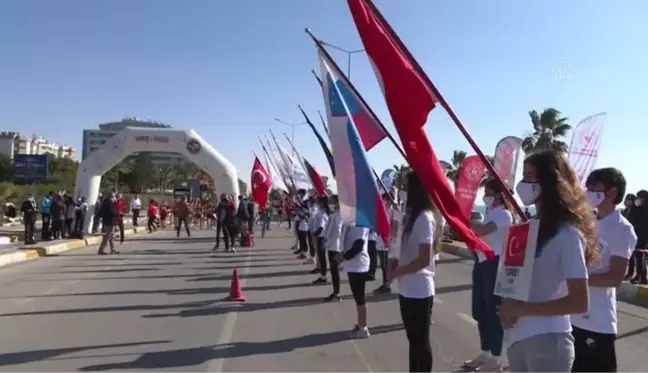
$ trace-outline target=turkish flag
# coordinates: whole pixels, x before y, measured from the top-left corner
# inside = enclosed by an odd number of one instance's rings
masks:
[[[260,208],[265,207],[268,198],[268,194],[272,185],[271,180],[267,171],[263,165],[257,157],[255,157],[251,175],[251,179],[252,199],[257,202]]]
[[[506,250],[504,256],[504,266],[509,267],[523,267],[525,261],[526,251],[529,239],[530,227],[530,222],[517,225],[513,225],[509,227],[509,232],[505,247]]]
[[[382,17],[369,0],[347,0],[353,18],[369,59],[373,66],[384,95],[390,113],[404,149],[409,164],[422,180],[426,190],[446,221],[463,240],[470,249],[481,252],[489,259],[494,259],[494,252],[485,242],[472,231],[469,216],[463,213],[453,193],[443,168],[428,139],[424,129],[429,113],[435,108],[437,100],[419,72],[414,68],[415,64],[404,51],[404,45],[400,44],[388,25],[383,23]]]

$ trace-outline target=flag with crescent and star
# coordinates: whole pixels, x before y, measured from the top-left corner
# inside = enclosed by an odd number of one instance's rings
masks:
[[[358,132],[356,118],[363,120],[365,114],[358,114],[357,102],[349,105],[343,92],[348,92],[348,88],[330,66],[325,59],[320,59],[323,80],[323,87],[328,104],[327,111],[333,158],[335,163],[337,188],[343,224],[369,228],[378,233],[384,242],[388,242],[390,232],[388,215],[380,194],[377,182],[367,158],[366,147]]]
[[[261,208],[265,207],[268,198],[268,194],[272,186],[272,182],[269,175],[267,171],[259,159],[255,157],[251,175],[251,181],[252,197],[254,201],[258,203],[259,207]]]

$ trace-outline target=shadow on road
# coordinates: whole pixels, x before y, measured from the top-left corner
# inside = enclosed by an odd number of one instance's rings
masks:
[[[172,342],[169,340],[159,340],[157,341],[147,341],[127,343],[111,344],[88,346],[71,347],[43,350],[34,350],[11,353],[0,353],[0,366],[16,365],[45,360],[63,355],[81,352],[91,350],[128,347],[152,344],[162,344]]]
[[[133,370],[176,368],[200,365],[204,364],[211,360],[217,359],[246,357],[254,355],[287,353],[295,350],[338,343],[349,339],[348,331],[333,331],[333,332],[309,334],[297,337],[279,340],[262,342],[238,342],[221,345],[182,349],[160,351],[142,354],[135,361],[119,363],[90,365],[80,368],[81,371]],[[375,335],[402,330],[402,324],[375,326],[370,331]]]

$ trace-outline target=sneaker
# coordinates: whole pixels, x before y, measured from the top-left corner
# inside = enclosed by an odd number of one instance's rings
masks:
[[[371,274],[367,274],[367,281],[375,281],[375,275]]]
[[[316,284],[323,284],[327,282],[327,279],[322,277],[319,277],[311,283]]]
[[[479,372],[503,372],[503,367],[499,360],[500,359],[491,358],[487,358],[485,362],[476,370]]]
[[[375,294],[389,294],[391,293],[391,289],[389,286],[385,285],[381,285],[381,286],[377,288],[372,292]]]
[[[315,264],[315,259],[311,257],[307,258],[303,264]]]
[[[303,260],[307,258],[306,255],[302,254],[299,254],[297,257],[298,260]]]
[[[470,360],[464,362],[463,366],[470,369],[477,369],[483,365],[489,360],[489,356],[484,353],[480,353],[478,356]]]
[[[361,327],[357,325],[356,324],[352,330],[351,330],[350,334],[351,338],[358,338],[356,339],[364,338],[368,338],[370,335],[369,331],[367,327]]]
[[[341,297],[337,294],[333,293],[328,296],[329,297],[324,298],[324,301],[329,302],[336,301],[340,301],[341,299]]]

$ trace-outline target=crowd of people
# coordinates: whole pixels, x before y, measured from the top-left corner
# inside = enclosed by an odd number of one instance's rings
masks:
[[[643,191],[627,197],[626,209],[617,208],[626,194],[626,182],[622,172],[613,168],[597,169],[588,176],[585,189],[579,184],[575,173],[564,156],[557,152],[548,151],[531,154],[524,162],[523,178],[514,190],[525,206],[534,206],[539,226],[536,254],[530,285],[530,298],[526,301],[499,297],[494,293],[500,256],[503,252],[509,226],[519,221],[504,194],[501,183],[494,180],[485,183],[483,202],[488,207],[484,222],[473,222],[473,230],[495,251],[495,261],[476,252],[472,281],[472,314],[477,323],[481,350],[475,357],[464,362],[463,369],[484,372],[504,371],[502,355],[507,354],[510,372],[539,371],[568,372],[617,371],[615,344],[617,330],[616,287],[633,274],[627,272],[630,260],[634,261],[636,277],[629,278],[635,282],[644,282],[646,245],[645,205],[648,192]],[[430,326],[435,290],[436,259],[440,250],[442,218],[417,175],[413,171],[407,176],[405,202],[395,204],[393,196],[385,193],[383,200],[390,215],[402,211],[403,221],[392,223],[391,238],[385,243],[366,227],[342,225],[338,197],[308,197],[302,189],[295,198],[295,254],[307,263],[315,263],[316,283],[332,283],[332,292],[324,301],[340,301],[340,270],[344,267],[356,306],[357,318],[351,333],[354,338],[370,337],[368,325],[369,311],[365,301],[366,283],[374,279],[376,268],[382,268],[383,282],[374,293],[388,293],[397,279],[401,315],[409,345],[409,372],[432,372],[433,359],[430,341]]]

